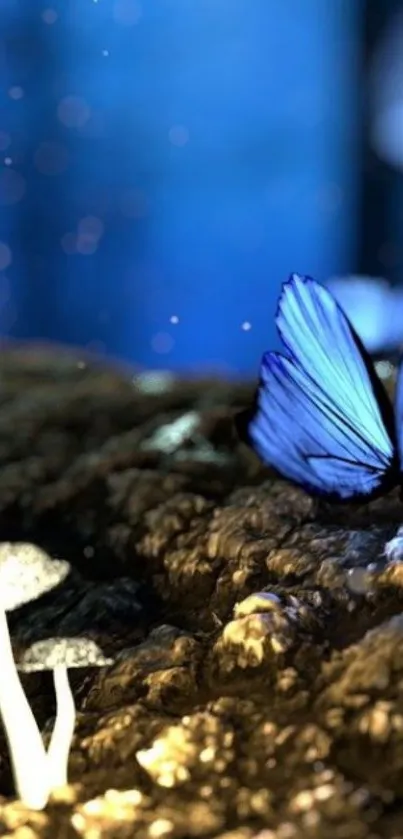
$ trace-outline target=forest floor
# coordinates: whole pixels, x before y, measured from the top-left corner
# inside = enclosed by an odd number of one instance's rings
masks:
[[[22,663],[38,641],[76,637],[93,641],[111,663],[101,667],[86,666],[69,671],[78,713],[69,766],[69,786],[56,791],[45,810],[33,813],[15,799],[6,741],[0,730],[0,835],[24,839],[127,839],[361,839],[403,838],[403,563],[387,561],[383,551],[403,520],[403,507],[396,494],[361,507],[323,505],[268,472],[237,439],[233,426],[233,413],[251,402],[252,387],[210,380],[188,382],[161,375],[131,375],[64,351],[30,348],[3,350],[0,398],[0,540],[0,572],[10,553],[34,564],[43,555],[68,562],[68,574],[55,588],[8,614],[16,661]],[[22,681],[46,742],[52,729],[55,707],[51,673],[22,673]]]

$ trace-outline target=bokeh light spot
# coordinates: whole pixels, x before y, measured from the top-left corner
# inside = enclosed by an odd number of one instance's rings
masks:
[[[20,100],[24,95],[24,91],[22,87],[20,86],[13,86],[9,89],[8,93],[10,98],[14,100]]]
[[[0,240],[0,271],[6,270],[12,262],[12,254],[10,249],[8,245]]]
[[[95,216],[86,216],[79,220],[77,232],[70,231],[64,234],[61,240],[61,245],[66,254],[70,255],[75,254],[86,255],[93,255],[96,251],[104,231],[104,225],[101,219]]]
[[[67,168],[68,162],[68,153],[66,148],[58,143],[50,142],[42,142],[39,146],[34,155],[34,163],[39,172],[46,175],[57,175],[61,173]]]
[[[172,315],[170,319],[170,322],[175,325],[179,323],[179,317],[176,315]]]
[[[5,169],[0,172],[0,205],[9,206],[16,204],[21,200],[25,193],[26,189],[26,183],[21,174],[12,169]]]
[[[78,225],[78,232],[76,248],[78,253],[82,255],[91,255],[95,253],[98,247],[100,239],[104,230],[103,222],[98,217],[92,216],[88,216],[81,219]]]
[[[12,165],[12,158],[8,156],[7,155],[4,159],[4,163],[7,167],[8,166]]]
[[[173,125],[169,131],[169,140],[173,146],[182,147],[186,145],[189,140],[189,132],[186,126],[182,125]]]
[[[393,365],[390,361],[382,360],[375,363],[375,367],[377,374],[381,379],[385,380],[389,378],[393,375],[394,370]]]
[[[174,340],[170,334],[165,332],[157,332],[153,337],[151,341],[151,346],[154,351],[159,354],[168,354],[172,349],[174,345]]]
[[[98,247],[99,240],[93,237],[86,234],[79,234],[77,237],[76,249],[79,254],[87,256],[88,255],[93,255],[96,251]]]
[[[91,237],[97,241],[102,235],[104,231],[104,225],[101,219],[97,217],[93,216],[86,216],[79,221],[78,227],[78,231],[79,235]]]
[[[82,97],[70,95],[63,98],[59,103],[57,110],[58,118],[62,124],[69,128],[82,128],[87,122],[91,115],[91,111],[86,101]]]
[[[242,330],[245,331],[250,331],[252,327],[252,324],[248,321],[244,321],[241,326]]]
[[[175,381],[175,377],[172,372],[165,370],[153,370],[140,373],[133,378],[133,383],[140,391],[144,393],[157,395],[169,391],[172,387]]]
[[[140,3],[135,0],[115,0],[113,15],[116,22],[125,26],[131,26],[138,23],[142,15],[142,9]]]
[[[58,15],[55,9],[49,8],[47,8],[43,10],[41,16],[45,24],[52,25],[57,21]]]

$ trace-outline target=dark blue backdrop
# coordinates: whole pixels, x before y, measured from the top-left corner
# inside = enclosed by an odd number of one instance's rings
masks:
[[[47,338],[97,348],[148,367],[197,370],[214,367],[231,373],[255,371],[262,350],[274,344],[273,314],[280,285],[291,270],[311,273],[319,279],[353,270],[357,206],[357,143],[359,102],[357,42],[362,6],[360,0],[176,0],[48,0],[3,0],[0,7],[1,116],[0,123],[0,303],[2,335]]]

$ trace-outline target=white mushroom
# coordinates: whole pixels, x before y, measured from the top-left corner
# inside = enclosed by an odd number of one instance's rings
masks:
[[[113,663],[113,659],[105,657],[94,641],[83,637],[71,637],[67,638],[51,638],[34,643],[23,655],[18,664],[18,670],[25,672],[41,672],[52,669],[54,682],[56,701],[56,716],[47,755],[48,794],[53,789],[67,784],[67,769],[69,752],[74,731],[76,715],[74,701],[68,678],[68,669],[80,667],[96,667],[103,666]]]
[[[46,804],[49,794],[49,785],[47,755],[42,740],[41,735],[21,684],[13,657],[5,611],[3,606],[0,610],[0,664],[1,668],[0,691],[0,712],[8,743],[16,790],[18,795],[27,806],[33,809],[42,809]]]
[[[0,549],[0,713],[8,743],[16,791],[20,799],[30,808],[40,810],[46,805],[51,791],[67,782],[67,763],[75,722],[75,706],[68,679],[67,667],[99,666],[110,663],[111,659],[104,658],[94,642],[84,638],[50,639],[33,644],[24,655],[17,668],[29,672],[49,669],[53,670],[56,699],[56,717],[48,752],[46,752],[40,732],[24,692],[13,656],[5,610],[12,610],[37,598],[65,579],[71,569],[67,562],[51,559],[35,545],[20,543],[1,543]]]

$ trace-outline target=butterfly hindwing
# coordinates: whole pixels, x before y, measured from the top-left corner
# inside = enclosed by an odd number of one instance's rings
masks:
[[[369,358],[345,315],[332,296],[325,288],[310,278],[293,275],[283,289],[276,321],[287,355],[266,352],[262,360],[260,384],[255,409],[247,424],[247,437],[261,458],[288,478],[321,495],[342,499],[370,497],[397,481],[393,415],[392,407]]]

